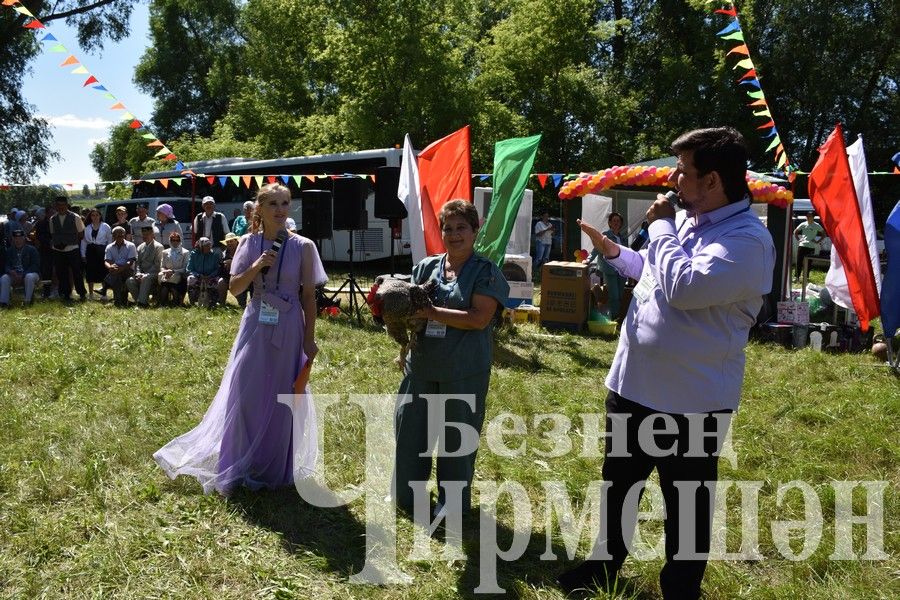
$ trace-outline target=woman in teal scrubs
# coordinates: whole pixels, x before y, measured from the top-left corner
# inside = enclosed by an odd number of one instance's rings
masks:
[[[432,296],[433,306],[420,313],[429,320],[427,328],[419,334],[415,347],[408,355],[395,414],[396,455],[395,466],[395,497],[398,508],[413,515],[413,490],[409,484],[424,486],[430,478],[432,464],[431,451],[440,440],[437,464],[438,503],[434,508],[434,514],[459,508],[464,513],[469,510],[477,440],[464,440],[455,423],[468,424],[480,436],[491,369],[493,338],[491,324],[508,297],[509,286],[496,264],[473,252],[479,224],[477,211],[472,203],[462,200],[453,200],[444,205],[438,216],[446,253],[425,258],[413,268],[413,281],[419,285],[435,279],[437,287]],[[429,406],[421,394],[453,394],[444,405],[446,427],[433,427],[438,435],[429,436]],[[441,456],[441,448],[447,454],[462,453],[469,448],[473,449],[461,456]],[[432,399],[432,414],[440,414],[440,406]]]

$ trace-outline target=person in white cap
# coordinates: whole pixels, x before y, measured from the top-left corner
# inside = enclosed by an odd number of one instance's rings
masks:
[[[171,205],[164,203],[157,206],[157,220],[155,226],[155,235],[156,241],[162,244],[164,248],[168,248],[170,243],[170,237],[173,232],[181,233],[181,228],[179,223],[174,217],[174,211]]]
[[[197,215],[193,224],[194,239],[207,238],[212,242],[212,250],[218,257],[221,261],[223,251],[221,243],[225,238],[226,233],[230,231],[227,220],[224,214],[215,211],[215,200],[210,196],[205,196],[202,201],[203,212]]]
[[[243,203],[243,214],[236,217],[231,230],[235,235],[239,237],[245,234],[249,231],[252,221],[254,202],[249,200]]]

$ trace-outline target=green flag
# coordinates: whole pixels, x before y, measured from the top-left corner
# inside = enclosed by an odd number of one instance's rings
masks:
[[[493,182],[494,184],[490,208],[476,239],[475,250],[502,268],[505,257],[505,250],[511,235],[536,155],[541,136],[541,134],[524,138],[514,138],[497,142],[495,148]]]

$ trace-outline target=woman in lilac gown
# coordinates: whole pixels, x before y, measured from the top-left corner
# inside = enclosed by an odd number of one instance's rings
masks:
[[[165,445],[153,457],[172,479],[181,474],[197,477],[207,494],[213,490],[226,494],[241,485],[254,489],[283,487],[313,472],[317,455],[317,439],[315,409],[307,388],[304,400],[283,398],[293,406],[278,402],[278,394],[291,394],[300,368],[318,352],[314,328],[316,316],[315,287],[325,282],[327,278],[313,241],[290,233],[278,254],[271,250],[273,242],[282,229],[291,207],[290,190],[278,184],[269,184],[258,191],[253,232],[242,237],[232,261],[229,291],[236,295],[254,284],[253,298],[247,305],[217,394],[199,425]],[[302,283],[304,292],[298,296],[297,290]]]

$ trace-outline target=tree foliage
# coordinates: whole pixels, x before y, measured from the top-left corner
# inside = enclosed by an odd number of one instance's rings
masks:
[[[6,7],[0,7],[0,72],[4,73],[0,81],[0,145],[9,150],[0,155],[0,179],[26,181],[45,170],[58,155],[52,148],[52,136],[46,121],[35,117],[34,108],[21,94],[23,78],[30,72],[29,63],[40,50],[35,33],[22,27],[28,18]],[[128,31],[128,20],[132,11],[132,2],[125,0],[38,0],[26,2],[27,7],[41,22],[48,23],[62,19],[77,28],[79,45],[86,50],[101,50],[106,39],[117,41],[124,38]]]
[[[96,144],[90,154],[90,159],[92,165],[103,181],[116,181],[131,178],[138,178],[144,170],[146,162],[153,158],[154,150],[147,147],[146,140],[140,137],[130,126],[128,122],[121,122],[111,128],[110,136],[106,141]]]
[[[136,82],[155,97],[153,128],[183,160],[239,155],[265,158],[394,146],[409,132],[419,148],[467,123],[472,125],[473,169],[491,170],[494,142],[507,137],[543,133],[536,170],[574,172],[659,157],[677,134],[694,127],[731,123],[748,137],[754,168],[767,171],[775,166],[747,103],[746,86],[739,86],[734,56],[725,57],[730,45],[715,36],[728,21],[704,0],[235,0],[151,0],[151,43],[136,72]],[[816,157],[816,150],[837,120],[845,122],[847,132],[864,134],[871,168],[880,170],[900,147],[900,130],[891,121],[899,113],[900,15],[893,0],[745,0],[739,5],[744,34],[782,138],[795,166],[809,170]],[[167,163],[135,164],[142,157],[118,129],[97,160],[114,179]],[[30,147],[43,156],[38,125]],[[33,51],[20,39],[22,57]]]
[[[139,88],[154,97],[155,103],[152,118],[156,134],[165,140],[184,134],[212,135],[216,122],[225,116],[235,85],[235,80],[243,71],[243,36],[239,28],[241,3],[237,0],[154,0],[150,7],[150,33],[151,43],[136,68],[134,78]]]

